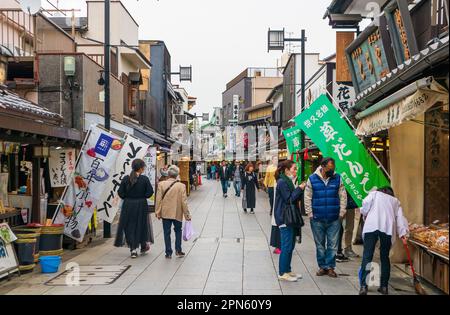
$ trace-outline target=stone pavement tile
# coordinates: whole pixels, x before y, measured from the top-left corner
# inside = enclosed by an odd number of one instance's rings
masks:
[[[163,291],[164,291],[164,287],[152,286],[147,285],[146,287],[131,287],[123,291],[122,295],[162,295]]]
[[[104,295],[108,296],[113,295],[122,295],[125,290],[125,288],[113,288],[108,286],[108,287],[93,286],[84,292],[83,291],[83,295]]]
[[[43,285],[31,284],[26,285],[26,284],[18,287],[5,294],[8,295],[41,295],[53,288],[51,287]]]
[[[203,291],[203,295],[218,295],[237,296],[241,296],[242,294],[242,290],[226,289],[221,289],[207,288]]]
[[[208,278],[208,282],[218,282],[225,281],[238,282],[242,282],[242,272],[240,271],[229,271],[225,272],[215,271],[211,271]]]
[[[280,290],[270,290],[252,289],[244,289],[244,295],[258,296],[277,295],[282,295],[282,291]]]
[[[80,295],[82,294],[90,288],[90,286],[84,286],[70,287],[62,286],[60,287],[52,287],[51,289],[44,293],[44,295]]]
[[[268,289],[266,290],[280,289],[280,285],[278,281],[278,279],[269,279],[265,278],[259,279],[249,279],[244,277],[243,284],[243,286],[244,290],[249,289]]]
[[[181,296],[185,295],[189,296],[196,295],[202,295],[203,291],[203,289],[186,289],[172,288],[168,288],[168,289],[164,291],[163,295],[177,295]]]
[[[205,288],[205,290],[209,289],[224,290],[241,290],[242,292],[242,281],[207,281]]]
[[[171,280],[166,289],[203,289],[207,280],[207,276],[190,276],[178,275],[176,274]]]

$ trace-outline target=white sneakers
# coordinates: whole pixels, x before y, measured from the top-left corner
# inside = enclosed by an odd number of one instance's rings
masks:
[[[302,279],[302,275],[291,272],[292,273],[286,273],[281,276],[277,277],[279,278],[279,280],[290,282],[295,282],[299,280],[300,279]]]
[[[297,274],[292,272],[288,274],[290,275],[290,276],[298,279],[298,280],[302,279],[302,275],[301,274]]]

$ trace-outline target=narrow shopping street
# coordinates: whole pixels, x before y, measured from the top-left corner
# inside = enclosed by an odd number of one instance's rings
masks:
[[[183,243],[183,249],[187,254],[185,258],[168,260],[164,258],[164,246],[161,223],[153,218],[156,242],[148,255],[131,260],[127,248],[113,248],[113,240],[102,241],[79,251],[66,251],[60,272],[64,271],[66,264],[75,262],[81,266],[130,265],[131,267],[111,285],[81,286],[74,287],[45,285],[45,283],[56,276],[35,273],[0,282],[0,294],[75,295],[224,295],[317,295],[353,295],[358,293],[357,271],[361,259],[339,264],[337,270],[340,278],[316,277],[315,248],[308,222],[304,231],[302,244],[298,244],[292,262],[294,271],[303,274],[303,279],[295,283],[279,282],[277,278],[278,256],[273,254],[268,244],[270,239],[271,219],[268,212],[268,197],[263,191],[258,193],[256,214],[244,214],[241,208],[241,200],[231,191],[227,200],[223,198],[219,182],[205,180],[197,191],[193,191],[189,199],[189,203],[196,232],[196,240]],[[414,294],[411,278],[393,266],[390,294]],[[362,246],[356,246],[355,251],[360,252]],[[371,288],[371,294],[376,294],[376,288]],[[427,288],[428,292],[432,293],[431,288]]]

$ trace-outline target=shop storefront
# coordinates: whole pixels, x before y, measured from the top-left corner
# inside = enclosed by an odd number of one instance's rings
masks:
[[[83,134],[76,130],[63,127],[63,120],[61,116],[34,104],[6,90],[0,90],[0,228],[2,235],[0,239],[2,250],[7,250],[11,257],[17,257],[8,263],[8,268],[0,268],[0,278],[18,270],[22,272],[32,271],[41,256],[62,255],[62,226],[55,226],[51,224],[51,218],[64,188],[68,181],[75,167],[77,151],[81,144]],[[14,242],[6,242],[4,235],[8,235]]]
[[[45,224],[47,219],[52,217],[47,211],[49,207],[51,213],[51,203],[59,199],[61,192],[61,187],[75,161],[76,151],[82,142],[82,133],[76,130],[62,127],[62,118],[58,115],[21,98],[3,89],[0,93],[0,158],[1,164],[0,221],[6,221],[12,226],[24,225],[31,222]]]
[[[401,201],[406,216],[411,223],[411,244],[415,249],[415,262],[417,269],[423,277],[444,291],[448,293],[448,236],[449,204],[448,193],[449,185],[448,152],[449,148],[448,109],[448,90],[432,78],[428,77],[415,82],[357,115],[360,120],[357,132],[358,135],[369,137],[375,135],[381,131],[387,130],[389,169],[391,176],[393,189]],[[373,137],[378,139],[376,150],[385,150],[384,143],[380,137]],[[447,274],[447,280],[441,276]],[[407,95],[403,99],[400,95]]]

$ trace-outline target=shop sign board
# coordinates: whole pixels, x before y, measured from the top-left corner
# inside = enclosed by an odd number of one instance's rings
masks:
[[[88,133],[87,138],[80,152],[75,171],[62,197],[61,203],[58,208],[53,219],[53,223],[58,224],[64,224],[65,228],[65,235],[77,241],[81,242],[83,239],[95,210],[95,205],[99,203],[101,197],[107,188],[106,183],[110,178],[114,171],[116,161],[123,144],[122,139],[110,132],[104,130],[93,124]]]
[[[295,126],[291,128],[283,131],[284,138],[285,138],[288,150],[289,155],[292,155],[296,153],[302,149],[301,146],[301,128]]]
[[[119,209],[121,200],[118,194],[119,187],[123,178],[131,173],[133,167],[131,167],[133,160],[138,159],[144,160],[144,158],[147,153],[149,145],[130,135],[126,135],[126,136],[115,163],[115,167],[114,167],[110,177],[104,183],[105,189],[96,206],[99,218],[111,223],[113,222]]]
[[[298,128],[301,128],[320,150],[324,156],[331,157],[336,160],[336,170],[341,175],[348,192],[353,198],[359,207],[362,206],[362,201],[371,190],[381,187],[389,185],[389,182],[376,163],[345,120],[333,105],[325,94],[317,99],[310,107],[295,118]]]
[[[0,279],[18,270],[18,262],[12,243],[14,241],[17,239],[11,230],[7,223],[0,223]]]
[[[352,80],[348,62],[346,57],[345,50],[353,41],[355,36],[355,32],[350,32],[336,32],[336,82],[351,82]]]
[[[336,78],[338,74],[337,69],[333,74],[334,79],[333,82],[333,88],[332,97],[336,103],[345,114],[347,114],[350,108],[354,107],[356,95],[354,87],[350,84],[343,82],[337,82]]]
[[[8,186],[8,183],[9,173],[0,173],[0,202],[4,207],[8,207],[9,206],[8,189],[7,191]]]
[[[412,95],[390,106],[362,119],[359,124],[356,133],[357,135],[366,136],[372,135],[380,131],[389,129],[398,125],[405,121],[412,119],[417,116],[424,113],[438,102],[448,105],[448,91],[442,86],[433,80],[429,88],[422,88],[418,90]]]
[[[357,94],[366,89],[387,75],[390,71],[386,50],[381,35],[381,31],[379,27],[374,24],[372,24],[363,31],[360,35],[346,50],[349,67],[352,75],[354,88]]]
[[[76,154],[75,149],[63,149],[59,150],[52,148],[50,151],[49,163],[50,179],[51,187],[54,188],[66,187],[68,184],[72,174],[75,170],[76,158]]]
[[[0,239],[0,279],[7,276],[7,275],[16,271],[18,271],[18,262],[12,243],[7,243]]]
[[[393,0],[386,6],[385,11],[386,18],[388,23],[390,36],[394,50],[396,62],[398,66],[419,52],[413,26],[410,12],[408,8],[408,1],[404,0]]]
[[[156,175],[157,155],[157,148],[155,147],[149,147],[146,154],[144,158],[146,165],[145,175],[149,178],[151,184],[154,189],[155,193],[148,201],[149,206],[155,206],[156,184],[156,179],[157,173]]]

